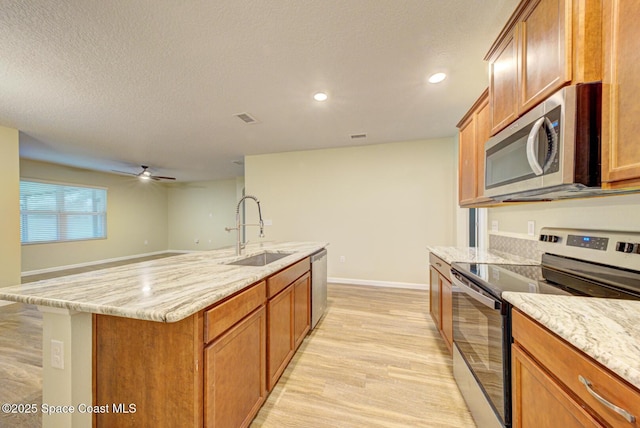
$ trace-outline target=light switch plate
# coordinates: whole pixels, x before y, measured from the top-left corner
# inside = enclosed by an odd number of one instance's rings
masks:
[[[491,229],[493,232],[497,232],[499,229],[499,222],[497,220],[493,220],[491,223]]]
[[[61,341],[51,339],[51,367],[53,368],[64,369],[64,343]]]
[[[535,221],[528,221],[527,224],[527,232],[529,236],[535,236]]]

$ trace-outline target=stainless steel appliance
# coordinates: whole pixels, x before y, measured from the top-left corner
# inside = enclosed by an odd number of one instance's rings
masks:
[[[327,304],[327,250],[323,249],[315,253],[311,257],[311,288],[312,292],[311,299],[311,329],[315,328],[315,327],[324,314]]]
[[[548,228],[542,228],[539,244],[543,253],[541,266],[501,265],[466,263],[453,263],[451,271],[453,284],[454,362],[454,375],[462,393],[478,425],[484,427],[511,427],[511,336],[510,305],[500,297],[504,291],[598,297],[640,300],[640,232],[625,232]]]
[[[600,192],[600,133],[601,83],[590,83],[565,87],[531,110],[511,125],[488,140],[485,146],[485,195],[500,201],[547,199],[582,196],[587,192]]]

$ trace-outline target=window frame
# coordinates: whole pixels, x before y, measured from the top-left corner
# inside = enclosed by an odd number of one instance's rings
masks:
[[[33,183],[38,183],[60,187],[83,188],[94,190],[100,190],[104,191],[104,211],[61,211],[58,204],[63,204],[63,192],[59,190],[56,193],[56,204],[57,210],[39,211],[23,211],[22,206],[22,192],[20,192],[20,237],[21,245],[35,245],[56,243],[77,242],[101,240],[107,239],[108,235],[108,187],[81,184],[39,179],[24,177],[20,177],[20,185],[24,182]],[[51,215],[56,217],[56,233],[59,239],[52,240],[27,242],[23,241],[23,222],[28,218],[29,214]],[[78,215],[94,216],[94,223],[96,219],[101,217],[103,222],[103,236],[77,238],[73,239],[67,238],[68,234],[68,222],[61,220]],[[97,226],[94,224],[94,232]],[[60,239],[61,235],[66,238]],[[97,203],[94,198],[93,203]]]

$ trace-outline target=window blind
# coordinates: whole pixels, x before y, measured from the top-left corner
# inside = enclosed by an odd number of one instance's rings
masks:
[[[75,186],[33,181],[20,181],[20,200],[21,222],[20,226],[21,242],[25,244],[32,243],[58,242],[106,238],[106,222],[107,190],[100,188]]]

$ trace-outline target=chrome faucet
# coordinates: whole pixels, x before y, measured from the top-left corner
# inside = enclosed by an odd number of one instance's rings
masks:
[[[236,255],[241,255],[241,250],[245,247],[247,242],[243,243],[241,241],[241,226],[259,226],[260,230],[259,237],[264,237],[264,225],[261,213],[260,203],[256,196],[247,195],[242,197],[238,203],[236,209],[236,228],[225,227],[225,231],[229,232],[236,229],[237,233],[236,250]],[[259,222],[258,224],[241,224],[240,213],[240,207],[242,203],[246,199],[253,199],[256,203],[258,208]]]

